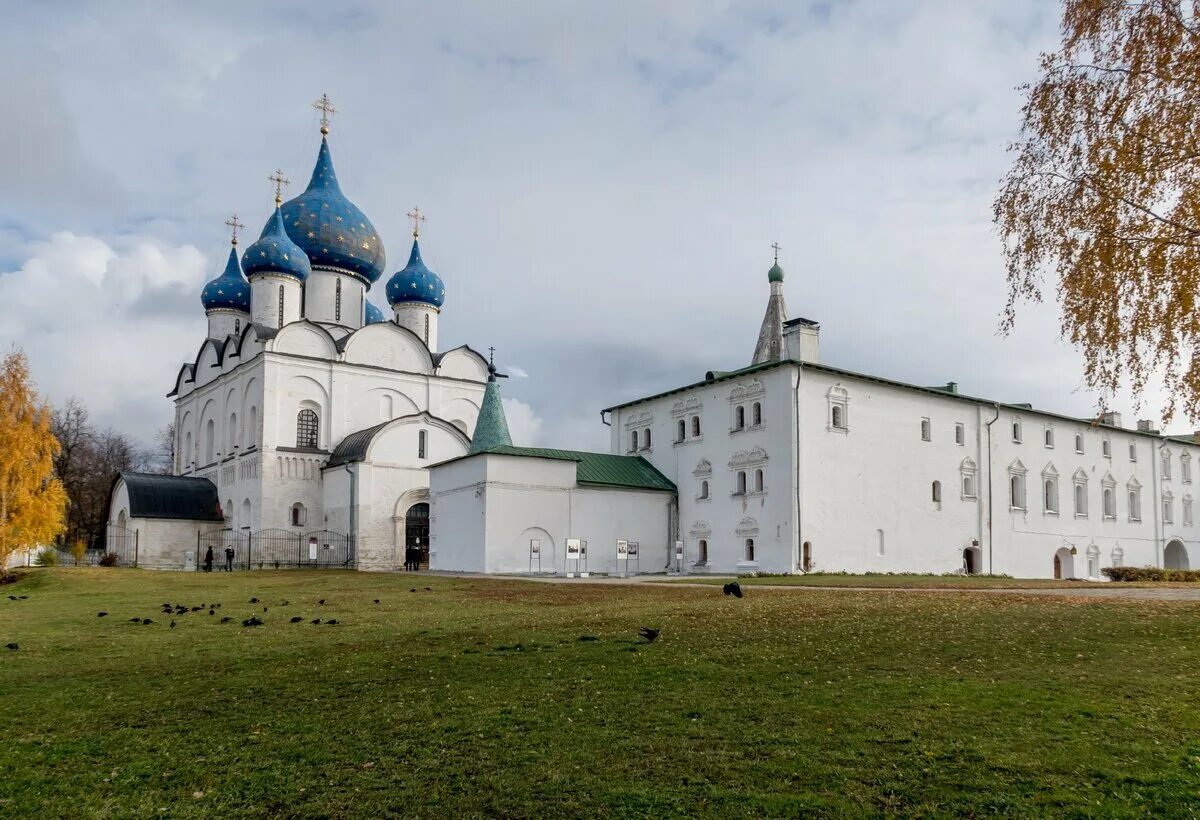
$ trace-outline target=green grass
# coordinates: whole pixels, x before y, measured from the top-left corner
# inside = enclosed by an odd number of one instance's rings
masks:
[[[224,575],[59,569],[35,571],[0,593],[30,596],[16,603],[0,596],[0,644],[17,640],[19,652],[0,652],[0,814],[8,816],[351,816],[565,816],[961,814],[1187,816],[1200,804],[1200,711],[1194,705],[1200,659],[1200,609],[1194,604],[996,596],[749,590],[741,601],[707,588],[660,585],[594,586],[345,573],[263,572]],[[264,627],[246,629],[200,612],[179,617],[176,630],[157,610],[161,601],[224,603],[218,613],[247,617],[252,594],[270,606]],[[635,643],[639,625],[662,626],[662,637],[650,646]],[[340,619],[338,626],[287,623],[291,615]],[[154,618],[150,627],[128,622],[134,615]]]
[[[1113,583],[1070,580],[1036,579],[1021,579],[1004,576],[871,573],[857,574],[835,573],[810,573],[791,575],[734,576],[694,576],[670,582],[683,583],[724,584],[736,579],[740,585],[883,588],[904,589],[1075,589],[1086,587],[1114,587]],[[1120,583],[1119,587],[1148,586],[1160,587],[1173,586],[1197,586],[1196,584],[1138,583]]]

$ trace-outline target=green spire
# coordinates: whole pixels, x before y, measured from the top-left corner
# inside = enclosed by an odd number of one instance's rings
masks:
[[[512,442],[505,417],[496,379],[497,373],[494,363],[489,363],[489,376],[468,454],[469,455],[485,452],[500,446],[511,446]]]

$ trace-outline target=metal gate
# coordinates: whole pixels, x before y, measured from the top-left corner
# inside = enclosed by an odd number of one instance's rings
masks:
[[[139,530],[113,524],[106,527],[104,554],[95,558],[97,564],[105,563],[104,558],[108,555],[113,555],[114,559],[108,559],[109,563],[115,561],[115,566],[130,567],[137,567]]]
[[[320,530],[301,533],[284,529],[276,528],[250,534],[245,567],[249,569],[318,568],[354,568],[356,564],[353,538],[347,534],[326,530]]]
[[[227,527],[213,529],[198,533],[196,552],[196,570],[201,571],[208,569],[206,561],[210,548],[212,552],[211,570],[215,571],[244,568],[248,559],[248,533]],[[229,561],[228,550],[232,550],[232,562]]]

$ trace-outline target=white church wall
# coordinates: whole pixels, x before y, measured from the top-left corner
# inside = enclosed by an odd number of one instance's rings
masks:
[[[488,375],[487,363],[470,350],[464,347],[459,347],[446,352],[439,363],[437,373],[443,377],[460,379],[481,382],[486,382]]]
[[[269,344],[269,349],[277,352],[320,359],[336,359],[337,351],[333,339],[324,329],[310,321],[300,321],[284,326]]]
[[[304,316],[312,322],[333,323],[353,328],[361,327],[364,319],[364,309],[365,287],[361,281],[351,276],[320,269],[313,269],[304,286]]]
[[[397,371],[425,374],[432,374],[433,364],[429,352],[419,338],[392,323],[384,322],[367,326],[354,333],[346,343],[344,349],[345,362],[366,365]]]
[[[436,466],[429,470],[431,517],[430,568],[434,570],[465,572],[485,572],[487,498],[484,492],[487,472],[487,457],[474,457]]]

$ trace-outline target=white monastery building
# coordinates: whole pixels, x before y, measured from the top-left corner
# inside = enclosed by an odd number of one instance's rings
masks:
[[[769,299],[750,364],[738,370],[709,372],[698,382],[603,410],[612,433],[610,454],[513,446],[505,422],[494,365],[470,348],[439,345],[438,320],[446,296],[443,281],[420,258],[417,210],[409,259],[383,286],[392,315],[387,318],[368,296],[385,274],[384,246],[370,221],[342,194],[333,166],[324,117],[319,155],[307,190],[283,203],[277,174],[276,210],[239,260],[236,230],[227,266],[201,293],[209,334],[174,383],[176,453],[173,477],[125,473],[114,480],[109,524],[118,539],[136,538],[142,567],[191,568],[208,547],[234,549],[238,568],[321,565],[391,570],[411,561],[432,569],[496,573],[749,572],[967,572],[1029,577],[1098,578],[1106,565],[1185,567],[1200,557],[1192,488],[1200,448],[1193,437],[1162,436],[1145,420],[1127,430],[1116,413],[1081,419],[961,394],[954,383],[929,388],[847,371],[820,362],[818,322],[787,316],[779,261],[768,271]]]

